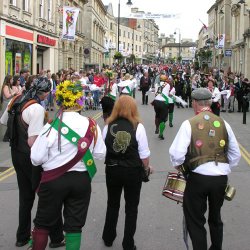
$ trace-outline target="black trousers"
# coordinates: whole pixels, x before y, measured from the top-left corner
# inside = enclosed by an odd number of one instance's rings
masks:
[[[209,176],[191,173],[188,178],[184,195],[183,204],[183,208],[188,230],[193,246],[193,250],[207,250],[207,245],[206,230],[204,226],[206,222],[205,214],[207,209],[207,200],[208,202],[209,209],[208,216],[208,222],[212,244],[211,245],[210,250],[222,250],[223,232],[223,223],[221,219],[221,208],[223,204],[224,200],[225,189],[227,184],[227,176]]]
[[[164,123],[168,120],[169,106],[170,105],[165,104],[165,102],[164,101],[154,100],[153,103],[154,108],[155,112],[155,118],[157,118],[159,122],[159,125],[161,122],[165,122]]]
[[[25,241],[30,239],[31,231],[31,212],[35,198],[35,191],[38,184],[40,180],[41,167],[37,167],[32,165],[30,158],[30,154],[24,153],[14,149],[11,150],[12,160],[16,173],[19,192],[19,218],[18,227],[16,235],[17,241]],[[51,230],[50,237],[52,243],[56,243],[61,242],[64,238],[62,227],[62,216],[56,223],[54,228]]]
[[[125,222],[124,235],[122,245],[125,250],[132,250],[134,246],[134,236],[136,229],[137,216],[138,212],[138,207],[140,199],[140,192],[142,183],[141,170],[139,167],[131,168],[133,167],[107,166],[106,169],[106,182],[108,198],[107,205],[106,218],[102,237],[105,242],[112,243],[116,237],[116,229],[119,213],[120,201],[122,190],[124,190],[125,206],[125,215],[126,213]]]
[[[142,90],[142,104],[146,104],[147,106],[148,102],[148,95],[146,95],[146,94],[148,90]]]
[[[63,207],[64,224],[63,228],[65,232],[70,233],[78,233],[82,231],[82,228],[85,224],[90,199],[91,191],[91,181],[88,172],[83,172],[71,171],[66,173],[60,177],[54,180],[41,184],[38,193],[39,198],[37,212],[35,217],[34,222],[36,228],[45,229],[50,232],[54,228],[61,216],[61,212]]]

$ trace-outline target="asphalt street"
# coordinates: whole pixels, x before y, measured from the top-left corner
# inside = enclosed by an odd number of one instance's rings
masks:
[[[150,178],[150,182],[143,184],[137,224],[137,230],[135,236],[135,241],[138,250],[180,250],[185,248],[182,231],[182,224],[183,214],[181,205],[162,196],[162,189],[169,171],[175,172],[170,163],[168,151],[171,144],[182,122],[194,115],[192,108],[178,109],[175,106],[174,121],[174,128],[166,127],[165,136],[165,141],[160,141],[154,133],[154,111],[151,105],[141,105],[141,93],[137,92],[137,101],[141,117],[146,129],[151,152],[150,163],[154,168],[154,173]],[[223,250],[250,250],[250,218],[249,214],[250,200],[249,190],[250,176],[250,113],[247,113],[247,124],[242,124],[242,113],[223,113],[222,116],[232,127],[239,143],[241,150],[243,156],[238,167],[234,168],[229,178],[231,184],[236,188],[237,192],[233,201],[225,201],[222,211],[222,215],[224,223],[224,235]],[[15,173],[12,167],[10,155],[10,149],[7,143],[2,142],[2,136],[5,129],[2,125],[0,131],[1,140],[0,145],[0,250],[15,250],[15,236],[18,218],[18,190]],[[82,246],[81,249],[96,250],[107,250],[101,239],[106,210],[106,200],[105,168],[103,162],[96,161],[98,170],[92,184],[92,196],[85,228],[83,230]],[[122,250],[122,241],[124,225],[124,201],[121,200],[120,215],[117,228],[117,237],[113,245],[110,249],[117,250]],[[91,116],[97,119],[99,125],[103,127],[104,123],[100,114],[101,110],[95,111],[86,111],[82,115]],[[27,246],[18,249],[25,250]],[[33,210],[35,215],[36,203]],[[153,94],[149,97],[152,101]]]

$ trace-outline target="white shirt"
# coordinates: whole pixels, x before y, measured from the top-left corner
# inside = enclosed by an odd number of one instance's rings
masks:
[[[221,94],[218,88],[216,87],[214,87],[212,93],[212,102],[218,102],[221,98]]]
[[[134,87],[134,83],[130,80],[124,80],[126,81],[122,81],[119,83],[118,84],[119,87],[124,87],[122,91],[121,92],[121,93],[128,94],[129,94],[129,91],[125,88],[128,86],[130,90],[130,92],[132,91]]]
[[[137,127],[136,134],[136,138],[138,145],[138,150],[140,158],[140,159],[144,159],[150,156],[150,151],[148,146],[148,142],[145,127],[144,128],[143,124],[139,123]],[[107,134],[108,126],[109,125],[105,125],[105,127],[103,129],[103,139],[105,140]]]
[[[166,84],[164,88],[162,90],[162,94],[164,94],[167,98],[169,96],[170,86],[169,84]],[[158,94],[155,98],[155,100],[162,101],[166,102],[165,101],[165,100],[161,94]],[[156,91],[156,93],[159,87],[160,89],[160,87],[159,85]]]
[[[34,166],[41,165],[45,171],[57,168],[63,165],[72,159],[76,155],[77,151],[77,147],[69,141],[63,136],[61,136],[61,153],[58,149],[58,133],[56,129],[52,128],[49,134],[47,133],[43,135],[44,132],[47,131],[51,124],[46,124],[33,145],[31,149],[31,160]],[[89,123],[88,119],[82,116],[76,112],[64,112],[63,117],[63,122],[66,124],[82,137],[84,137],[86,133]],[[103,140],[101,134],[101,130],[97,124],[97,139],[95,147],[94,144],[94,139],[89,148],[94,158],[99,160],[103,159],[106,153],[106,147]],[[73,167],[68,171],[86,171],[86,168],[84,162],[80,161]]]
[[[28,137],[39,135],[40,132],[44,125],[44,115],[45,111],[43,107],[40,104],[36,103],[27,107],[22,113],[22,118],[27,125],[28,123]],[[2,116],[0,120],[0,123],[4,125],[7,125],[8,117],[8,107],[7,107]]]
[[[229,124],[224,120],[228,136],[228,149],[227,156],[230,163],[220,163],[219,161],[217,167],[215,162],[209,162],[202,164],[196,168],[193,172],[205,175],[217,176],[222,175],[227,175],[231,172],[231,168],[238,165],[241,157],[240,150],[237,141],[233,132]],[[190,122],[187,120],[182,123],[182,124],[169,150],[170,158],[173,166],[180,166],[184,162],[187,151],[189,146],[191,142],[191,127]]]

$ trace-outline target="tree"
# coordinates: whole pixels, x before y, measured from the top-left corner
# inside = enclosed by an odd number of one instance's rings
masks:
[[[116,51],[114,55],[114,59],[118,60],[120,62],[123,58],[123,56],[121,52]]]

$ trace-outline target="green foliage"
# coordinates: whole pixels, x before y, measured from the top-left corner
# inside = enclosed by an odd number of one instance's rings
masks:
[[[116,51],[114,55],[114,59],[121,60],[123,57],[122,53],[117,51]]]

